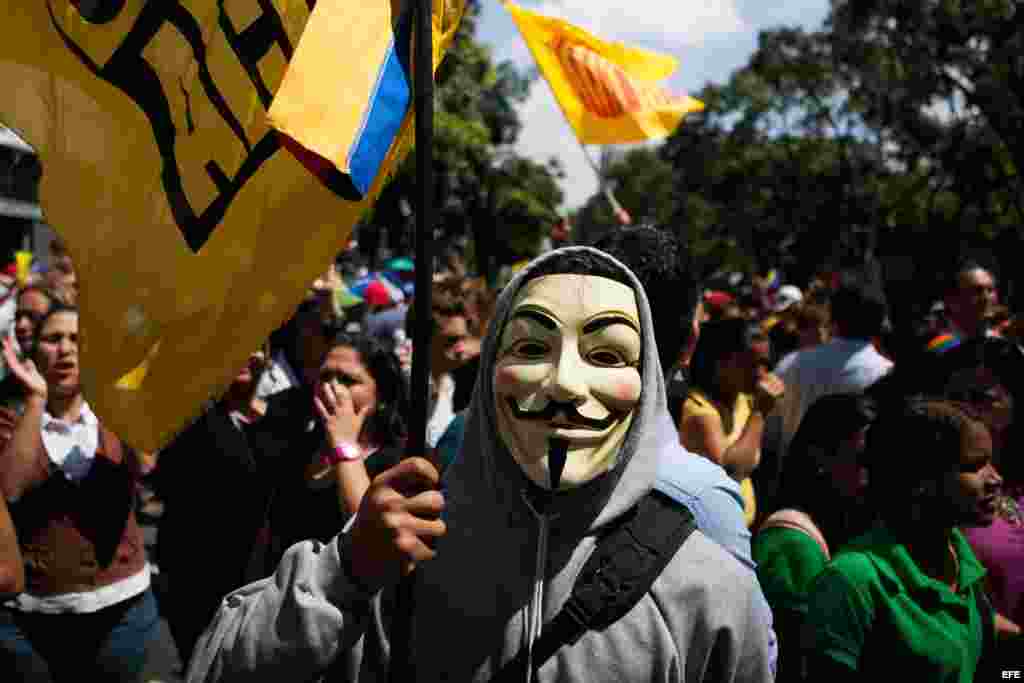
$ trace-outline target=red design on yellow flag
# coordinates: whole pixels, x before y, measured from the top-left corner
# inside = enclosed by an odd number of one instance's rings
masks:
[[[570,124],[583,144],[613,144],[638,142],[670,135],[688,113],[703,110],[703,104],[695,99],[671,94],[656,83],[672,74],[679,64],[672,57],[604,41],[567,22],[528,11],[511,3],[505,3]]]

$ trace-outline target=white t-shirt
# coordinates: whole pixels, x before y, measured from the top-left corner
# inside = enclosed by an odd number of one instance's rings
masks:
[[[72,481],[82,481],[91,469],[99,443],[99,425],[98,420],[88,404],[83,402],[79,419],[74,422],[68,422],[53,417],[45,410],[42,415],[41,428],[42,440],[46,451],[52,463],[63,471],[65,476]]]
[[[297,374],[291,367],[281,351],[272,356],[259,381],[256,394],[258,398],[265,398],[301,384]]]
[[[455,390],[455,380],[449,373],[442,375],[438,383],[436,399],[427,425],[426,442],[431,449],[435,447],[455,415],[453,399]]]
[[[789,444],[796,432],[803,417],[814,402],[826,395],[860,393],[891,370],[893,364],[876,350],[870,341],[841,338],[836,338],[827,343],[789,354],[780,361],[774,372],[785,382],[785,393],[778,403],[770,421],[781,420],[781,424],[766,428],[772,433],[777,427],[782,455],[788,450]]]

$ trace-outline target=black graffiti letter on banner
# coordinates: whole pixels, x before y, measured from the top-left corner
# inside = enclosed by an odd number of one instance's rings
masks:
[[[270,0],[259,0],[258,4],[264,13],[241,32],[237,31],[224,8],[225,0],[218,0],[220,26],[225,36],[248,75],[259,96],[264,108],[269,109],[273,96],[259,72],[258,63],[271,49],[276,43],[286,58],[290,62],[292,55],[292,47],[279,15]]]
[[[225,10],[225,0],[218,0],[220,26],[225,37],[248,75],[265,109],[269,110],[273,95],[267,87],[258,68],[258,63],[276,45],[290,62],[293,50],[280,16],[274,8],[271,0],[257,0],[263,13],[246,28],[239,33]],[[345,199],[356,201],[361,198],[361,194],[354,186],[350,177],[337,170],[333,165],[326,164],[316,169],[315,174],[319,181],[329,189]],[[220,169],[207,167],[212,178]],[[307,0],[308,8],[312,11],[316,0]]]
[[[61,29],[54,12],[53,0],[49,0],[48,5],[52,24],[67,46],[85,66],[97,76],[117,87],[135,102],[149,120],[162,161],[161,179],[172,214],[189,247],[196,252],[204,245],[223,218],[231,202],[242,187],[281,146],[273,133],[266,134],[254,145],[249,141],[241,123],[231,110],[210,74],[200,26],[191,13],[176,0],[164,0],[146,3],[132,27],[106,64],[99,65]],[[218,189],[218,196],[200,213],[196,213],[183,187],[181,170],[175,153],[176,129],[168,100],[156,71],[143,56],[143,52],[164,25],[172,25],[191,47],[198,70],[199,80],[205,95],[246,151],[246,156],[234,178],[229,178],[214,161],[207,162],[205,169]],[[95,23],[108,22],[123,8],[123,0],[79,0],[78,5],[84,19]],[[275,15],[258,23],[281,26],[280,19],[270,2],[261,3],[266,13]]]
[[[70,0],[73,5],[77,8],[80,15],[87,21],[94,24],[103,24],[108,23],[117,17],[124,6],[126,0]]]

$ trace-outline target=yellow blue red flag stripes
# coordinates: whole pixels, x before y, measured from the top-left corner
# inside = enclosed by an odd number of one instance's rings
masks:
[[[320,160],[316,170],[322,174],[324,169],[340,182],[347,182],[347,191],[355,198],[362,198],[369,190],[409,110],[412,92],[411,53],[412,6],[389,2],[344,3],[335,1],[316,5],[269,113],[271,124]]]
[[[703,109],[703,103],[690,97],[673,95],[656,83],[671,75],[679,65],[672,57],[605,41],[565,21],[535,13],[506,1],[505,6],[510,12],[540,69],[550,86],[565,116],[583,144],[614,144],[638,142],[669,136],[688,113]]]
[[[404,2],[314,0],[38,0],[7,3],[0,26],[0,120],[34,146],[42,161],[41,202],[46,219],[67,242],[80,276],[81,368],[86,396],[103,421],[131,445],[148,450],[162,446],[195,415],[204,401],[219,395],[272,329],[289,317],[311,283],[346,243],[352,227],[410,142],[412,130],[408,99],[395,129],[396,108],[385,127],[376,116],[389,90],[362,86],[390,72],[384,56],[409,50],[401,30]],[[297,110],[310,92],[278,93],[285,76],[302,84],[309,69],[329,72],[334,90],[362,91],[366,98],[357,109],[362,125],[338,137],[349,152],[349,166],[319,168],[320,181],[308,171],[323,152],[306,148],[304,122],[290,121],[286,138],[269,125],[270,109]],[[304,54],[303,33],[323,20],[337,26],[341,15],[358,34],[340,36],[319,64],[291,62]],[[465,0],[434,0],[435,67],[458,22]],[[377,53],[370,70],[350,52],[374,30],[393,51]],[[358,18],[370,5],[386,4],[389,12]],[[362,200],[346,201],[338,195],[345,192]]]

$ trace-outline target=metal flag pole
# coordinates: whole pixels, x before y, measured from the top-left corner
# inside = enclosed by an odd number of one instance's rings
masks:
[[[431,331],[431,296],[433,265],[433,179],[432,156],[433,120],[433,71],[432,0],[414,0],[414,31],[415,144],[418,202],[416,213],[414,314],[416,325],[413,335],[413,359],[411,377],[411,409],[407,456],[426,456],[426,429],[429,400],[429,355]],[[415,608],[415,571],[402,579],[398,587],[390,640],[391,656],[389,671],[389,683],[404,683],[416,679],[411,654],[412,619]]]
[[[622,225],[627,225],[631,224],[632,220],[628,212],[620,204],[614,194],[598,163],[594,161],[585,145],[580,141],[580,146],[587,162],[595,173],[599,182],[599,189],[608,201],[614,214]]]

